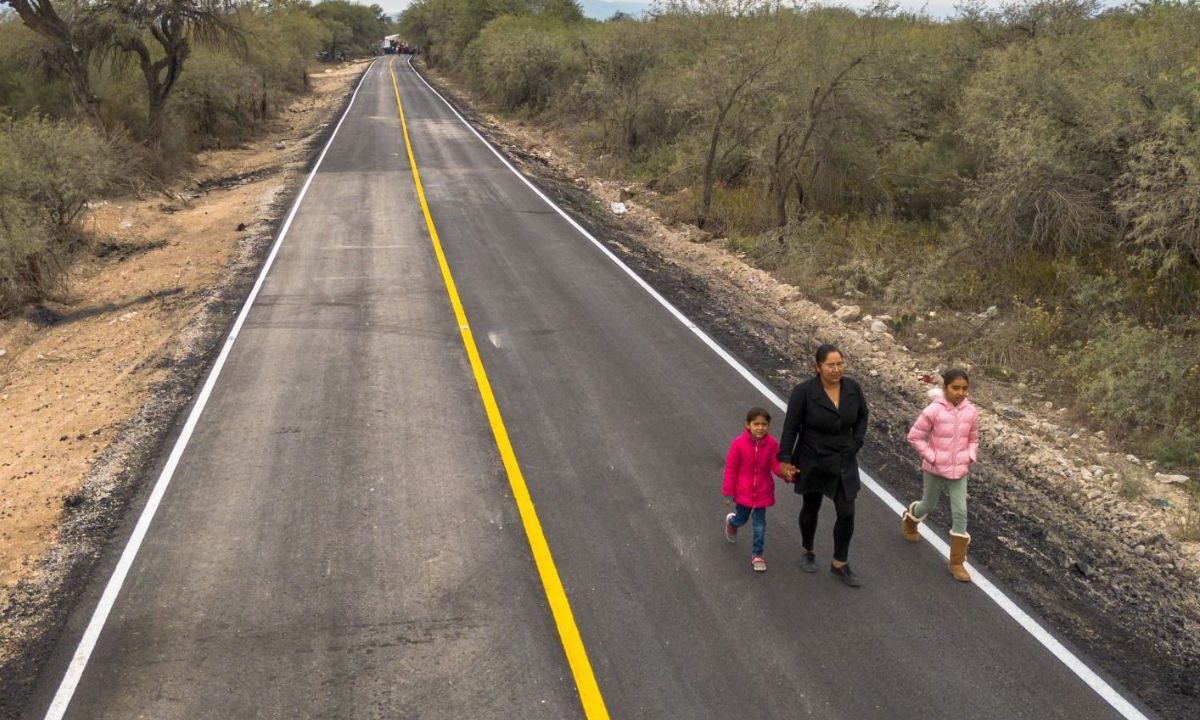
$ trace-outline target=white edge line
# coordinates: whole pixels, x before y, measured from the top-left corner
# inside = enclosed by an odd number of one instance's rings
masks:
[[[109,615],[156,512],[232,347],[299,208],[327,152],[354,103],[357,94],[374,63],[363,74],[346,108],[321,152],[301,189],[249,294],[197,398],[165,465],[162,470],[121,556],[113,572],[45,716],[46,720],[61,720],[67,709]]]
[[[737,360],[637,274],[608,248],[565,212],[519,171],[458,112],[411,64],[411,56],[407,62],[414,73],[502,163],[575,229],[592,243],[678,320],[783,412],[787,404]],[[977,572],[974,584],[1078,677],[1127,720],[1150,720],[1146,716],[1051,634],[1032,617],[1013,602],[1006,594]],[[905,506],[868,474],[860,469],[863,483],[898,516],[905,510]],[[949,557],[949,545],[923,524],[919,533],[945,558]],[[974,569],[968,562],[966,567]]]

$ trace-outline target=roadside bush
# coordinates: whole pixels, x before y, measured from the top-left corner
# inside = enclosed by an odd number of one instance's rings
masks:
[[[1064,355],[1064,370],[1094,418],[1109,429],[1144,438],[1154,437],[1161,441],[1182,440],[1200,435],[1200,342],[1195,336],[1181,337],[1123,319],[1102,324],[1083,347]]]
[[[224,52],[200,48],[189,58],[188,71],[180,79],[171,104],[171,110],[175,126],[185,134],[185,145],[195,148],[216,147],[239,143],[255,131],[267,112],[266,82],[254,67]]]
[[[1061,342],[1063,335],[1063,318],[1049,308],[1039,298],[1032,305],[1018,304],[1016,308],[1019,312],[1021,337],[1022,341],[1030,347],[1044,351]]]
[[[1172,436],[1154,439],[1150,443],[1150,453],[1158,461],[1181,467],[1192,467],[1200,470],[1200,433],[1190,433],[1185,431]],[[1200,490],[1200,478],[1192,482]]]
[[[4,192],[31,203],[48,225],[65,229],[74,223],[88,201],[101,195],[132,170],[129,159],[121,156],[119,141],[109,140],[88,126],[69,122],[30,116],[17,120],[0,117],[0,157],[6,158],[7,170],[3,175]]]
[[[650,37],[651,28],[641,23],[608,23],[588,28],[581,39],[587,66],[587,76],[582,88],[583,106],[591,117],[598,118],[603,128],[603,147],[621,155],[626,155],[653,141],[658,133],[647,125],[646,108],[654,104],[650,86],[654,72],[662,61],[663,50]]]
[[[39,65],[39,57],[46,48],[46,43],[42,38],[26,28],[14,15],[5,16],[0,13],[0,109],[7,113],[18,117],[37,111],[56,117],[67,117],[72,110],[67,85],[59,79],[49,76]]]
[[[991,158],[984,172],[973,184],[966,207],[974,228],[984,243],[983,250],[989,258],[1008,258],[1025,251],[1038,251],[1057,256],[1077,254],[1114,237],[1114,225],[1105,205],[1104,178],[1088,168],[1089,160],[1078,149],[1073,139],[1060,134],[1053,121],[1038,115],[1027,115],[993,130]]]
[[[274,6],[270,10],[259,12],[244,9],[237,15],[237,24],[246,33],[247,49],[247,60],[262,76],[268,96],[268,110],[272,112],[277,103],[287,94],[301,93],[308,89],[307,67],[310,61],[329,40],[330,31],[317,19],[297,6]]]
[[[60,285],[65,269],[65,257],[80,214],[89,200],[98,197],[131,171],[129,161],[124,159],[118,142],[107,140],[90,127],[32,116],[16,120],[0,116],[0,315],[7,315],[24,303],[42,298]]]
[[[1196,138],[1192,121],[1179,112],[1170,117],[1163,135],[1146,139],[1131,149],[1127,172],[1121,177],[1116,208],[1130,225],[1128,238],[1140,263],[1153,270],[1160,280],[1171,283],[1200,265],[1200,142]]]
[[[388,28],[387,19],[379,5],[364,5],[344,0],[323,0],[311,7],[311,12],[325,28],[323,39],[327,56],[366,54],[373,52],[378,43],[387,33]]]
[[[1011,256],[1022,251],[1035,250],[1058,256],[1080,253],[1115,238],[1115,220],[1108,205],[1106,191],[1117,170],[1107,138],[1094,127],[1105,122],[1093,108],[1104,81],[1094,73],[1098,60],[1087,38],[1042,37],[1025,44],[1013,44],[988,54],[983,68],[973,76],[963,94],[961,135],[979,158],[980,172],[974,181],[965,207],[972,228],[986,244],[983,251],[993,257]]]
[[[1193,479],[1187,484],[1188,503],[1182,520],[1176,530],[1176,539],[1185,542],[1200,542],[1200,480]]]
[[[761,198],[765,191],[761,186],[752,185],[737,187],[718,186],[714,194],[712,210],[712,219],[724,232],[734,234],[758,234],[771,227],[773,223],[770,207],[761,202]]]
[[[34,206],[15,197],[9,192],[4,179],[8,174],[0,174],[0,318],[6,317],[29,300],[37,298],[56,287],[61,277],[62,263],[49,242],[51,235],[50,228],[38,217]],[[8,170],[7,164],[0,157],[0,171]]]
[[[924,142],[906,139],[891,145],[881,159],[881,185],[896,215],[909,220],[934,220],[946,209],[957,206],[964,199],[965,185],[961,170],[968,162],[966,155],[951,136],[940,135]]]
[[[738,241],[753,261],[799,287],[840,295],[865,296],[924,305],[924,300],[912,296],[913,288],[928,280],[927,276],[937,272],[936,255],[937,227],[930,223],[910,222],[843,216],[828,217],[814,212],[801,222],[763,232],[752,241]]]
[[[532,114],[544,110],[553,98],[565,93],[575,82],[582,79],[585,67],[572,31],[567,26],[540,18],[507,16],[490,22],[467,49],[464,68],[470,81],[490,100],[509,110],[524,109]]]

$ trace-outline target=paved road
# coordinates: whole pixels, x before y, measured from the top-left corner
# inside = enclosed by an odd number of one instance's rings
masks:
[[[582,716],[574,683],[481,402],[415,195],[388,68],[374,63],[306,196],[226,364],[68,707],[69,718],[565,718]],[[895,516],[869,493],[861,499],[852,562],[868,586],[856,591],[795,566],[797,498],[786,492],[768,519],[768,574],[750,573],[747,548],[724,543],[718,482],[725,449],[747,407],[765,399],[514,176],[406,66],[394,60],[413,145],[433,217],[608,710],[616,718],[816,717],[829,719],[1108,718],[1117,714],[979,591],[950,581],[936,552],[901,540]],[[64,638],[29,716],[41,718],[79,637]],[[829,560],[831,516],[825,515],[817,543],[821,561]],[[72,625],[79,629],[92,609],[84,606]]]

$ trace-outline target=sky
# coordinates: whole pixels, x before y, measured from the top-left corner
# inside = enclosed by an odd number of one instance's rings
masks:
[[[578,0],[582,6],[585,15],[598,19],[606,19],[619,11],[634,15],[651,7],[652,2],[639,2],[635,0]],[[948,17],[954,14],[954,6],[957,0],[900,0],[899,5],[902,10],[911,11],[923,10],[933,17],[940,18]],[[406,8],[410,0],[358,0],[365,4],[378,3],[388,14],[395,14]],[[855,8],[865,8],[872,4],[871,0],[824,0],[824,4],[839,5]],[[1102,4],[1109,5],[1119,4],[1118,0],[1108,0]],[[1001,2],[986,2],[988,6],[999,6]]]

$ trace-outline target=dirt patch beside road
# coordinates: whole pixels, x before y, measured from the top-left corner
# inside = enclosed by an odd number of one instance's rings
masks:
[[[190,177],[154,197],[112,199],[92,206],[84,225],[91,244],[75,265],[69,286],[52,301],[29,309],[24,317],[0,323],[0,490],[0,717],[16,716],[63,622],[105,544],[121,522],[131,498],[153,478],[151,471],[173,424],[212,361],[227,327],[247,294],[297,186],[330,131],[365,65],[353,63],[318,71],[312,78],[313,93],[293,101],[261,138],[241,148],[200,154]]]
[[[971,510],[972,558],[1063,636],[1081,648],[1105,670],[1165,718],[1196,719],[1200,705],[1200,544],[1174,539],[1188,503],[1183,491],[1155,480],[1152,468],[1141,460],[1113,452],[1101,436],[1071,429],[1062,407],[1014,409],[1016,389],[987,381],[976,395],[983,412],[984,460],[973,476]],[[469,94],[445,78],[434,76],[443,94],[526,175],[718,341],[738,355],[785,397],[802,377],[818,342],[834,342],[844,350],[871,397],[873,423],[864,462],[900,498],[920,497],[920,474],[904,436],[928,397],[926,379],[953,359],[910,351],[882,329],[858,318],[835,319],[836,299],[811,297],[747,263],[695,227],[665,221],[637,200],[647,189],[588,176],[587,164],[553,129],[509,121],[471,109],[480,106]],[[1146,484],[1146,495],[1126,499],[1120,489],[1131,476]],[[944,507],[930,522],[944,532],[949,518]]]

